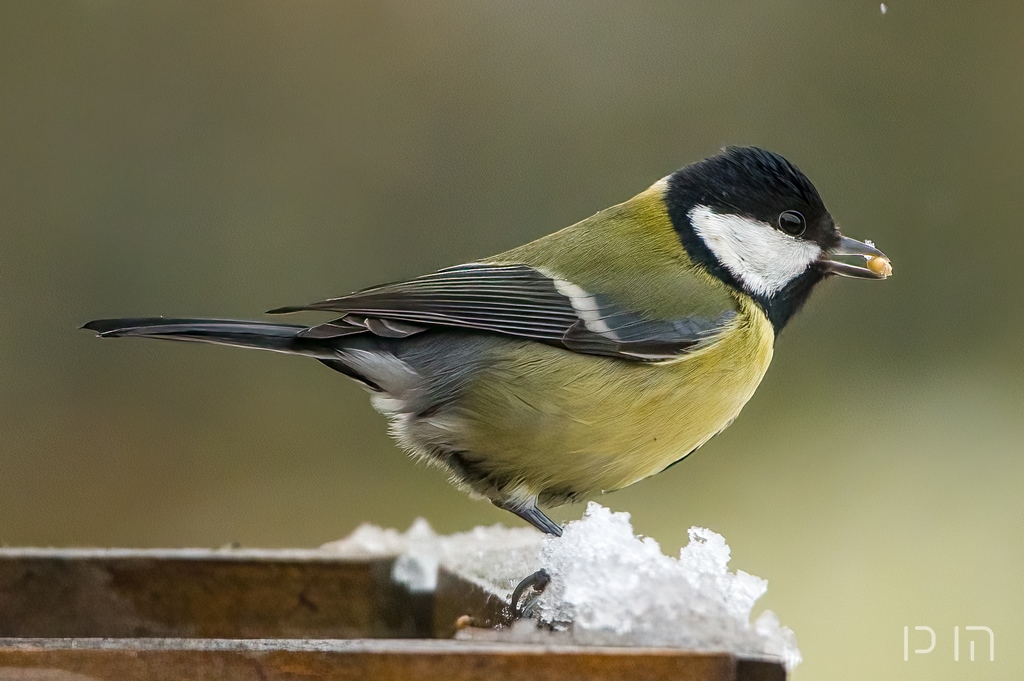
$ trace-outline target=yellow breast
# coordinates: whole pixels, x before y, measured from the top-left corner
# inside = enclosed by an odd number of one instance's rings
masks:
[[[515,480],[550,503],[569,497],[624,487],[659,471],[693,451],[731,423],[759,385],[773,356],[774,330],[754,302],[740,301],[741,311],[716,343],[670,362],[646,364],[579,354],[533,343],[510,343],[503,357],[482,375],[464,403],[466,445],[474,455],[483,457],[504,479]]]

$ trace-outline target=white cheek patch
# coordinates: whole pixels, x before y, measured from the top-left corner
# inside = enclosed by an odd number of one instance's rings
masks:
[[[721,264],[752,293],[770,297],[786,286],[790,281],[804,272],[822,253],[817,244],[784,234],[766,223],[733,214],[716,214],[709,207],[699,205],[690,210],[689,216],[693,229]]]

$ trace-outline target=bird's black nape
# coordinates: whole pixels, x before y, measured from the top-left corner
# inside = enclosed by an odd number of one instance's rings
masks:
[[[705,206],[718,214],[733,214],[772,225],[777,224],[780,213],[797,210],[807,222],[806,232],[799,238],[817,243],[824,251],[838,243],[839,235],[832,218],[813,184],[796,166],[778,154],[756,147],[728,147],[718,154],[678,170],[669,177],[665,195],[666,207],[676,232],[691,259],[723,282],[751,296],[762,309],[778,334],[795,313],[803,306],[814,287],[825,275],[814,265],[772,295],[750,292],[715,256],[693,228],[689,213],[695,206]]]

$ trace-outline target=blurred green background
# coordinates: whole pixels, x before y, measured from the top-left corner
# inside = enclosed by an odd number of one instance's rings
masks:
[[[89,318],[154,314],[244,317],[485,256],[557,229],[636,193],[667,173],[729,144],[757,144],[782,152],[809,173],[847,234],[875,240],[893,259],[896,276],[885,284],[831,281],[780,338],[773,367],[739,421],[682,465],[600,502],[632,513],[636,528],[675,552],[692,524],[722,532],[733,546],[734,566],[770,579],[767,605],[795,630],[806,660],[795,679],[1007,679],[1023,668],[1024,414],[1022,229],[1017,211],[1024,170],[1024,4],[891,1],[884,16],[876,2],[405,2],[92,2],[3,2],[0,17],[0,542],[12,545],[311,546],[343,536],[364,520],[404,528],[419,514],[445,532],[516,519],[451,489],[440,474],[407,462],[358,387],[311,361],[232,349],[151,342],[101,342],[75,328]],[[953,662],[953,626],[989,625],[996,633],[996,661]],[[935,628],[937,650],[903,661],[903,626]],[[554,513],[563,519],[579,516],[580,506]]]

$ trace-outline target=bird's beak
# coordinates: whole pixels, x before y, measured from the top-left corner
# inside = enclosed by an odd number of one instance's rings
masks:
[[[879,280],[889,277],[892,273],[892,266],[887,256],[869,243],[864,243],[848,237],[841,237],[839,244],[828,251],[823,253],[819,260],[824,271],[828,273],[846,277]],[[835,260],[835,256],[859,256],[865,258],[867,267],[862,267]]]

